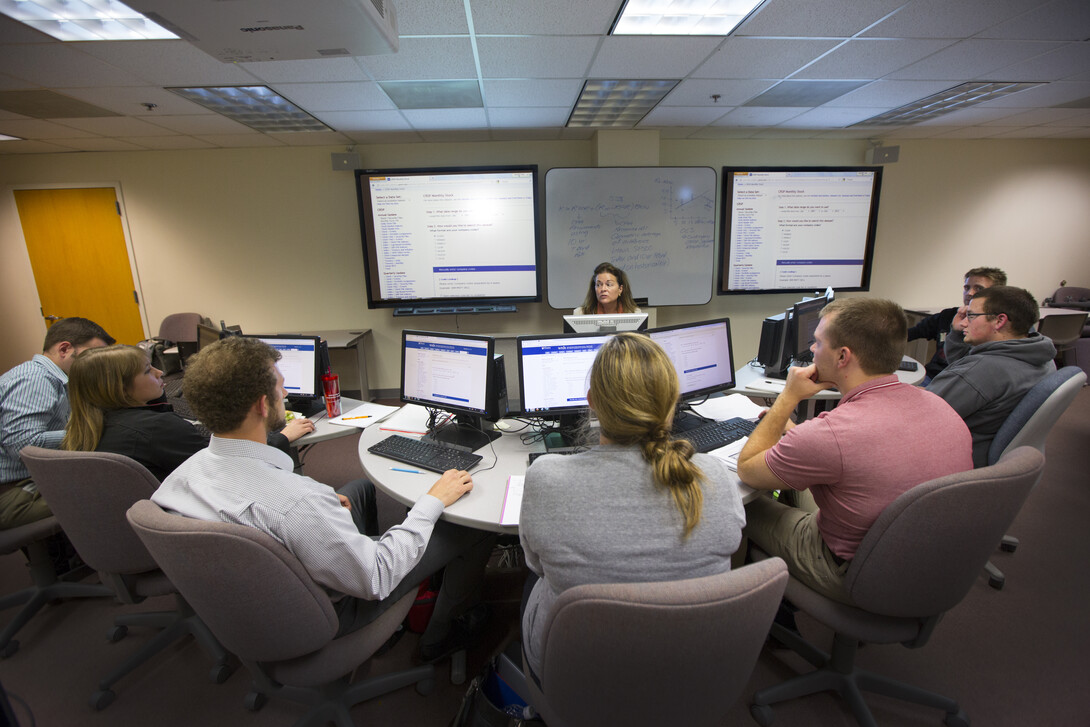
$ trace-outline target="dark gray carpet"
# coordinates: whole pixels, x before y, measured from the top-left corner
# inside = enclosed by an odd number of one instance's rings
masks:
[[[1046,473],[1009,531],[1023,540],[1016,554],[996,553],[994,561],[1008,575],[1005,589],[995,592],[981,578],[964,601],[947,615],[926,647],[914,651],[898,646],[868,646],[859,654],[861,666],[958,698],[976,726],[1079,725],[1090,723],[1090,690],[1086,689],[1090,632],[1085,616],[1090,596],[1090,529],[1085,524],[1090,511],[1090,389],[1084,389],[1048,438]],[[46,608],[18,635],[23,648],[0,664],[0,682],[11,696],[21,726],[154,725],[165,727],[200,725],[290,725],[304,712],[300,706],[273,702],[255,715],[241,706],[250,679],[242,668],[221,686],[207,681],[211,662],[191,640],[180,643],[116,685],[117,702],[100,713],[86,706],[100,675],[150,637],[148,631],[134,628],[123,642],[108,645],[104,635],[119,607],[104,599],[60,603]],[[435,693],[421,698],[411,687],[354,708],[353,715],[359,725],[446,725],[458,709],[464,688],[450,684],[444,667]],[[497,570],[489,575],[487,596],[496,614],[484,639],[470,654],[471,673],[517,631],[517,602],[521,587],[521,574]],[[360,474],[354,436],[316,446],[304,454],[304,467],[313,477],[336,486]],[[851,726],[854,722],[836,696],[826,693],[775,707],[777,725]],[[804,665],[787,651],[765,649],[741,699],[732,710],[730,724],[753,725],[746,703],[749,693],[792,676]],[[942,724],[940,713],[869,694],[868,700],[880,724],[901,727]],[[13,592],[28,582],[21,556],[0,557],[0,593]],[[373,673],[407,667],[417,639],[410,633],[387,655],[374,661]],[[828,631],[800,613],[800,630],[821,645],[828,645]],[[404,511],[388,501],[381,512],[387,523]],[[169,606],[169,600],[155,599],[134,608],[155,610]]]

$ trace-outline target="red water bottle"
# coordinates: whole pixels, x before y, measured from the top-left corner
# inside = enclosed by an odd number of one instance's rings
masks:
[[[341,415],[341,398],[338,375],[327,370],[322,379],[327,416],[327,418],[334,418]]]

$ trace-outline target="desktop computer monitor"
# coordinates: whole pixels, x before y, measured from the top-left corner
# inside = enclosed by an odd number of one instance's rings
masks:
[[[220,340],[221,336],[221,330],[214,327],[203,324],[198,324],[197,329],[197,348],[198,352],[210,344]]]
[[[787,309],[784,313],[766,318],[763,323],[757,358],[758,363],[765,366],[764,376],[771,378],[786,378],[787,370],[792,363],[807,364],[813,359],[809,348],[814,339],[814,332],[820,319],[820,312],[833,298],[834,292],[828,287],[825,294],[814,298],[805,298]]]
[[[599,349],[609,338],[610,334],[519,335],[516,342],[523,415],[557,421],[560,436],[566,445],[570,445],[580,421],[587,411],[587,394],[590,370]]]
[[[798,364],[807,364],[813,361],[813,357],[810,348],[814,341],[814,334],[820,319],[820,312],[827,304],[826,297],[821,297],[798,302],[792,307],[791,318],[791,346],[794,362]]]
[[[487,444],[499,436],[499,432],[483,430],[482,419],[498,419],[494,355],[494,339],[488,336],[408,330],[403,330],[402,337],[401,379],[400,397],[402,401],[449,413],[448,421],[430,427],[427,438],[473,451]]]
[[[324,344],[318,336],[311,336],[287,334],[245,336],[260,340],[279,352],[282,356],[276,365],[284,378],[284,388],[287,393],[287,408],[310,416],[324,410],[324,394],[320,377],[325,370],[323,365],[322,350]]]
[[[564,315],[564,333],[609,333],[623,331],[642,331],[647,329],[648,313],[622,313],[621,314],[585,315]]]
[[[690,401],[733,388],[736,384],[729,318],[669,326],[648,331],[649,337],[663,348],[674,365],[679,382],[681,400]]]

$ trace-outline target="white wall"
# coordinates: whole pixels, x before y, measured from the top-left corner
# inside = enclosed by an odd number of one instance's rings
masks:
[[[154,329],[168,313],[191,309],[256,332],[310,328],[372,328],[376,345],[371,385],[385,390],[398,386],[400,328],[412,327],[507,333],[560,330],[560,314],[545,303],[522,305],[518,315],[448,316],[393,319],[389,311],[367,309],[353,174],[331,170],[330,147],[0,156],[0,336],[0,371],[39,351],[44,330],[11,187],[119,181],[149,322]],[[978,264],[1006,268],[1012,283],[1029,288],[1038,299],[1050,294],[1064,277],[1073,284],[1090,285],[1090,142],[1084,140],[940,141],[901,141],[900,162],[886,166],[871,293],[916,306],[953,305],[959,298],[962,272]],[[542,174],[553,166],[592,166],[597,155],[594,143],[557,141],[359,146],[364,166],[377,168],[496,163],[538,163]],[[660,142],[661,165],[797,164],[861,164],[865,141],[668,140]],[[755,353],[762,317],[793,302],[794,295],[714,296],[708,306],[659,308],[659,325],[724,315],[731,317],[739,363]]]

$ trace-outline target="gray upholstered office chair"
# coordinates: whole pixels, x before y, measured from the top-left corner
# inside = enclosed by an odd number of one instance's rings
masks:
[[[21,609],[0,632],[0,658],[7,658],[18,650],[20,643],[13,636],[39,611],[51,602],[63,598],[102,597],[114,595],[111,589],[100,584],[89,584],[59,580],[48,550],[47,539],[63,530],[56,518],[52,516],[34,522],[0,531],[0,555],[6,555],[25,548],[33,585],[0,598],[0,611],[22,604]]]
[[[1032,446],[1044,453],[1047,436],[1058,419],[1073,401],[1087,381],[1087,375],[1078,366],[1067,366],[1049,374],[1028,391],[1009,415],[994,437],[988,453],[988,464],[995,464],[1003,454],[1020,446]],[[989,561],[984,568],[990,586],[1000,590],[1005,582],[1005,576],[999,568]],[[1006,552],[1014,552],[1019,544],[1018,539],[1005,534],[999,546]]]
[[[21,450],[21,456],[55,515],[85,563],[97,571],[101,580],[123,604],[136,604],[148,597],[175,594],[176,611],[131,613],[118,616],[108,636],[110,641],[118,641],[126,635],[129,626],[144,626],[161,629],[155,636],[103,678],[89,701],[94,709],[103,709],[114,701],[116,695],[111,688],[117,681],[178,640],[191,634],[216,661],[209,678],[216,684],[226,680],[233,670],[226,652],[175,589],[129,526],[124,515],[133,502],[150,496],[160,484],[147,469],[131,458],[111,453],[62,451],[30,446]]]
[[[877,725],[862,696],[864,690],[944,710],[946,725],[967,727],[970,722],[955,700],[856,667],[854,658],[861,642],[884,644],[901,643],[911,649],[925,645],[942,615],[965,597],[999,538],[1013,520],[1044,468],[1044,455],[1029,446],[1009,452],[998,464],[928,481],[901,495],[883,511],[862,541],[844,579],[854,606],[831,600],[791,577],[784,597],[834,631],[831,654],[822,651],[786,628],[774,623],[771,634],[818,669],[755,693],[750,712],[761,726],[771,724],[773,703],[823,691],[836,691],[847,701],[859,724],[870,727]]]
[[[384,674],[349,685],[347,674],[368,660],[404,620],[416,596],[410,592],[368,626],[337,638],[338,619],[328,594],[312,580],[300,562],[272,537],[255,528],[232,523],[202,521],[165,512],[149,499],[138,502],[128,511],[128,519],[153,556],[223,644],[243,661],[254,681],[244,703],[249,710],[259,710],[270,695],[309,705],[310,710],[296,723],[296,727],[333,721],[342,727],[353,725],[348,709],[353,705],[414,683],[419,693],[428,693],[434,685],[434,666],[426,665],[396,673]]]
[[[608,724],[654,727],[665,725],[721,725],[748,681],[787,583],[786,565],[778,557],[718,575],[679,581],[654,583],[581,585],[563,592],[548,619],[540,685],[535,684],[524,658],[530,700],[551,727],[589,727]]]
[[[1039,333],[1052,339],[1057,351],[1055,359],[1058,365],[1064,365],[1068,363],[1068,353],[1073,351],[1076,342],[1083,334],[1083,330],[1088,320],[1088,313],[1074,311],[1069,313],[1047,315],[1039,321],[1037,327]]]

